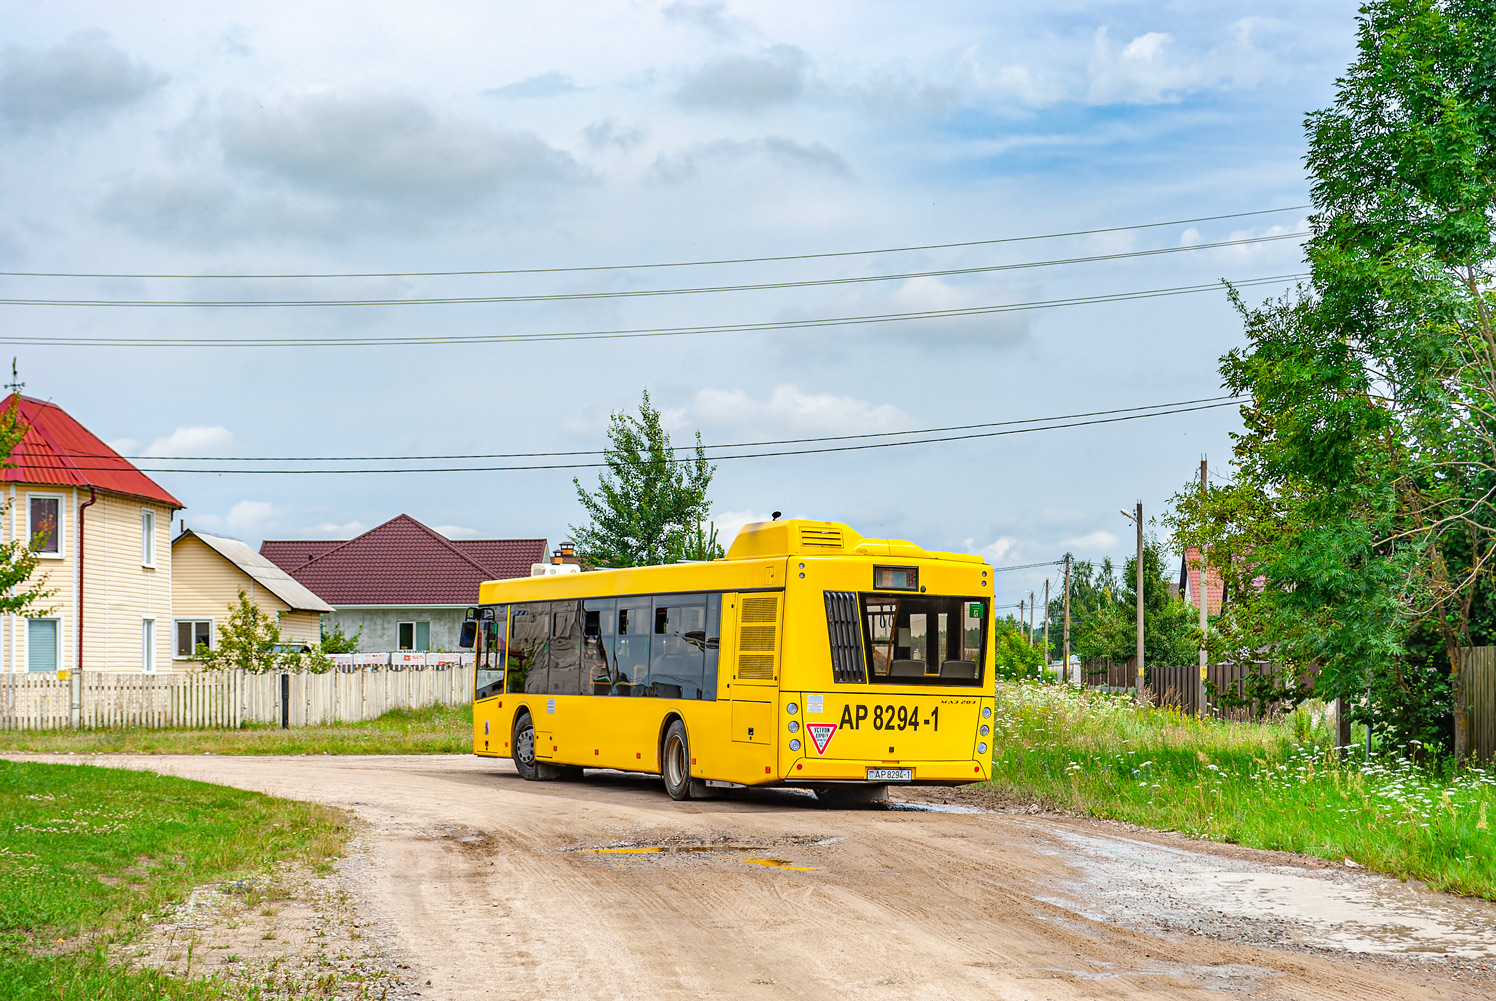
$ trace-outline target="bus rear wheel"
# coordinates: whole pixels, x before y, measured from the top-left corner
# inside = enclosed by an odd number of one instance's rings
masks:
[[[690,775],[690,755],[686,728],[681,720],[673,720],[667,729],[662,748],[662,775],[666,789],[672,799],[680,801],[692,798],[693,784]]]

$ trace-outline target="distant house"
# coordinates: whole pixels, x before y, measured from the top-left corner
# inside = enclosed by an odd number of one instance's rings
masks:
[[[0,634],[0,670],[42,672],[72,669],[149,672],[171,668],[169,625],[173,616],[171,548],[168,543],[171,518],[184,505],[56,405],[34,398],[12,395],[4,405],[15,403],[27,428],[8,468],[0,469],[0,488],[11,505],[0,526],[0,541],[32,540],[40,558],[39,572],[55,595],[45,602],[51,611],[34,618],[6,614]]]
[[[282,643],[316,645],[320,640],[320,616],[334,610],[285,571],[241,541],[184,529],[171,543],[173,566],[172,591],[173,596],[172,657],[179,663],[192,658],[199,645],[217,646],[217,631],[226,620],[240,592],[278,623]]]
[[[546,539],[452,540],[403,514],[349,541],[266,540],[259,552],[336,610],[329,619],[350,636],[361,629],[360,648],[367,651],[404,650],[456,650],[464,611],[477,601],[479,585],[486,580],[529,576],[532,564],[545,561]]]

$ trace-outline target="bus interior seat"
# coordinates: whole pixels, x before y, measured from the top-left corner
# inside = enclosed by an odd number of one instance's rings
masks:
[[[901,659],[891,661],[890,676],[895,677],[905,678],[912,677],[924,677],[926,672],[925,661]]]
[[[975,662],[966,660],[946,660],[941,664],[940,673],[940,678],[959,679],[975,679],[977,675],[977,668]]]

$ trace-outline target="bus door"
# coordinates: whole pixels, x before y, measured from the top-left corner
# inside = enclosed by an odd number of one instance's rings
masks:
[[[724,596],[729,605],[723,620],[735,623],[735,643],[730,675],[730,745],[726,759],[732,774],[724,776],[727,780],[752,784],[775,778],[779,675],[784,591],[761,591]]]

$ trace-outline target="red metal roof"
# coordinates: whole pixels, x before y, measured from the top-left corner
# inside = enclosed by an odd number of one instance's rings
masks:
[[[1187,601],[1198,609],[1200,602],[1200,589],[1199,550],[1195,547],[1187,547],[1184,559],[1188,568],[1187,587]],[[1221,612],[1224,585],[1218,568],[1208,567],[1206,577],[1206,592],[1208,600],[1208,614],[1215,615]]]
[[[266,540],[259,552],[331,605],[450,605],[476,602],[482,581],[529,575],[530,564],[545,561],[546,539],[490,540],[450,540],[405,514],[345,542],[282,540]]]
[[[24,437],[11,456],[12,465],[0,470],[0,482],[11,482],[96,488],[102,490],[161,503],[180,510],[184,505],[57,406],[47,401],[22,396],[18,398],[20,416],[27,427]],[[7,407],[15,400],[14,396],[6,400]]]

